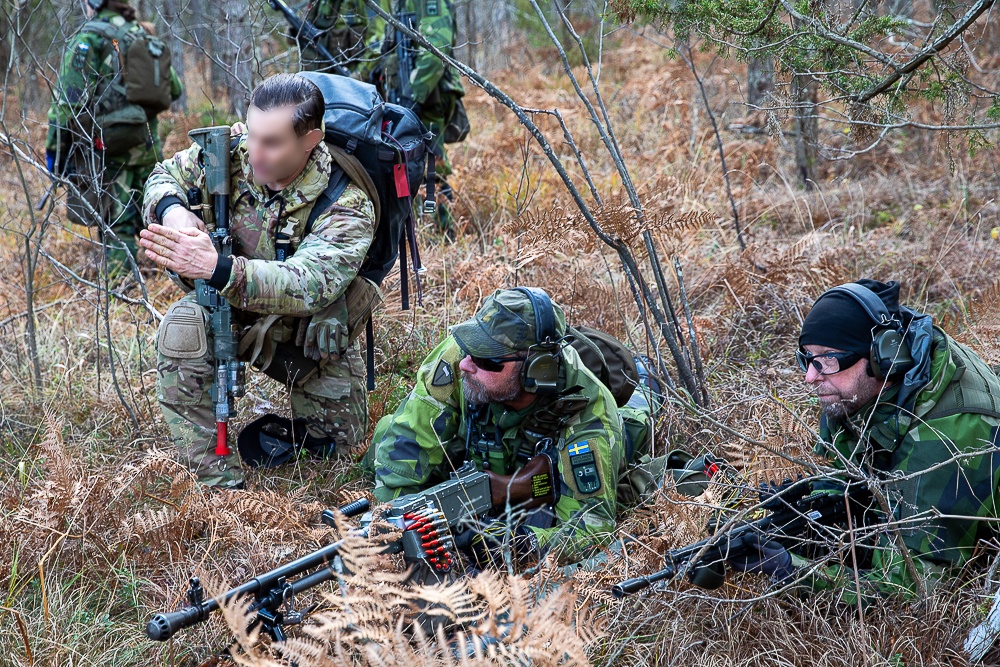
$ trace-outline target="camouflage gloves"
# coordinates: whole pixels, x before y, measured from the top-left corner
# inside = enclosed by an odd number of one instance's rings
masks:
[[[345,306],[341,301],[337,301],[310,318],[305,328],[305,335],[302,343],[304,355],[308,358],[317,361],[332,359],[339,359],[348,346],[348,337]]]

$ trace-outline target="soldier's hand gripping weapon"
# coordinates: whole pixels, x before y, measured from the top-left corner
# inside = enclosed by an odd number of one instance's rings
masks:
[[[840,490],[813,490],[808,480],[787,485],[780,494],[762,505],[769,513],[756,521],[737,524],[723,534],[717,534],[688,546],[669,551],[664,557],[667,566],[652,574],[622,581],[612,587],[612,593],[617,599],[635,593],[657,582],[672,580],[686,569],[690,581],[700,587],[711,589],[722,585],[726,572],[726,560],[741,559],[750,548],[742,538],[750,533],[758,538],[749,542],[762,544],[774,540],[787,549],[801,545],[811,536],[821,535],[825,528],[844,525],[848,519],[848,506],[850,506],[854,524],[860,525],[871,501],[870,494],[860,489]]]

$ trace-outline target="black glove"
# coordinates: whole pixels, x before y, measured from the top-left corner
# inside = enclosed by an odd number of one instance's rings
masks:
[[[762,541],[760,535],[753,533],[747,533],[741,537],[741,541],[730,544],[731,554],[726,561],[733,570],[743,572],[762,573],[768,575],[774,583],[783,583],[794,576],[795,571],[790,554],[781,544],[774,540]]]
[[[495,519],[486,519],[477,527],[468,529],[456,538],[456,546],[467,558],[470,562],[480,569],[491,567],[502,570],[505,566],[505,552],[510,552],[512,562],[516,564],[527,557],[533,549],[533,536],[530,530],[521,525],[512,527],[502,521]]]
[[[779,509],[786,505],[793,497],[792,494],[786,493],[792,486],[801,482],[803,478],[800,474],[795,481],[787,477],[780,483],[772,481],[760,484],[758,490],[759,500],[763,509],[774,510]],[[801,496],[794,496],[796,499]]]

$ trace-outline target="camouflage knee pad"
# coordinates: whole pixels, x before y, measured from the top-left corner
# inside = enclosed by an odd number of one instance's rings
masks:
[[[207,327],[207,312],[195,302],[194,294],[189,294],[171,306],[160,325],[157,336],[157,396],[180,461],[198,476],[199,481],[211,486],[235,485],[243,479],[237,453],[223,458],[215,454],[216,426],[210,390],[214,374],[214,364]]]

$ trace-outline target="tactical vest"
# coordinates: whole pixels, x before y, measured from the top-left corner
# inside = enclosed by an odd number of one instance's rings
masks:
[[[517,427],[518,442],[511,461],[507,461],[499,425],[490,423],[491,412],[488,405],[470,408],[467,418],[466,451],[480,460],[484,468],[493,470],[499,474],[509,474],[539,453],[542,447],[560,447],[560,432],[590,404],[590,399],[582,393],[583,387],[577,385],[563,389],[553,396],[540,396],[532,410]],[[562,387],[566,384],[565,370],[561,366],[559,382]]]
[[[936,404],[922,419],[928,421],[964,413],[977,414],[1000,419],[1000,381],[995,372],[968,348],[949,337],[948,342],[953,361],[956,365],[955,375]]]

